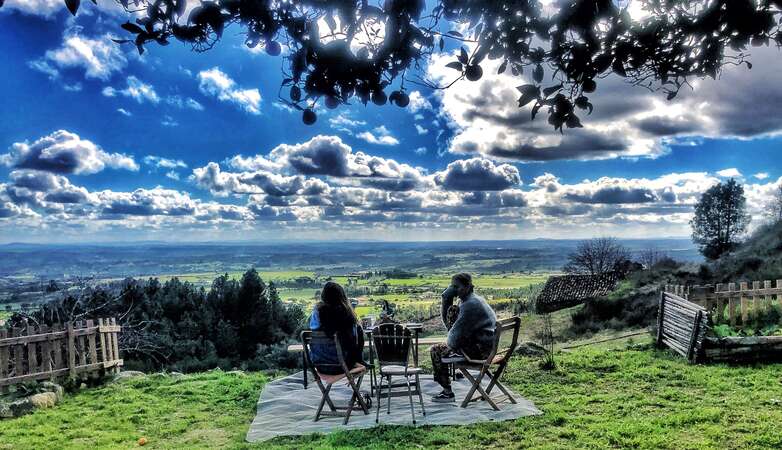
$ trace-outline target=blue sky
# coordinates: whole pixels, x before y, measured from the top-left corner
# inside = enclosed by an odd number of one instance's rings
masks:
[[[8,0],[0,12],[0,80],[0,242],[110,241],[144,239],[194,240],[245,239],[502,239],[612,235],[627,237],[686,236],[693,203],[704,189],[732,175],[744,182],[750,209],[757,224],[782,175],[779,132],[782,127],[782,93],[777,74],[782,67],[776,49],[756,49],[754,70],[731,69],[718,81],[695,82],[695,89],[667,103],[661,94],[626,85],[622,80],[606,79],[592,100],[596,109],[583,130],[554,133],[542,118],[530,123],[527,112],[516,107],[518,77],[488,75],[475,84],[464,80],[445,92],[408,86],[414,100],[409,108],[355,104],[328,110],[319,105],[317,124],[308,126],[276,100],[281,80],[280,59],[244,48],[239,28],[232,27],[214,49],[202,55],[175,41],[167,47],[152,46],[140,57],[132,46],[117,46],[108,39],[124,35],[119,25],[128,18],[112,6],[86,4],[74,19],[57,0]],[[447,54],[431,60],[424,74],[435,80],[448,80]],[[339,167],[312,167],[318,155],[338,155]]]

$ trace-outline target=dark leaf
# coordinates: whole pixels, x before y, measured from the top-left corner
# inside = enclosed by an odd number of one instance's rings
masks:
[[[542,82],[544,74],[544,70],[542,66],[543,65],[537,64],[533,70],[533,79],[538,83]]]
[[[543,89],[543,96],[546,97],[550,96],[551,94],[560,90],[563,86],[561,83],[560,84],[548,87],[548,88]]]
[[[130,22],[126,22],[121,25],[121,28],[125,29],[125,30],[130,32],[136,34],[142,33],[144,31],[142,28],[135,24]]]
[[[672,91],[668,93],[666,97],[669,101],[674,99],[677,95],[678,91]]]
[[[568,128],[583,128],[583,126],[581,123],[580,119],[574,114],[569,114],[567,121],[566,119],[566,124]]]
[[[540,95],[540,87],[530,84],[526,85],[518,86],[516,89],[522,94],[518,101],[518,106],[522,107],[526,105],[532,101],[539,99]]]
[[[538,111],[542,105],[539,103],[534,104],[531,111],[531,119],[534,120],[538,112]]]
[[[460,32],[453,30],[451,30],[446,33],[448,34],[459,38],[463,38],[463,36]]]
[[[466,65],[468,62],[469,58],[465,48],[463,46],[460,50],[460,54],[458,57],[459,62]]]
[[[71,14],[75,16],[80,6],[80,0],[65,0],[65,3],[67,8],[71,13]]]
[[[444,39],[441,37],[439,41],[439,47],[440,51],[443,51],[444,45]]]
[[[583,110],[588,110],[588,113],[591,114],[593,109],[593,105],[588,101],[588,97],[582,95],[575,99],[575,105],[579,108]]]
[[[627,75],[622,62],[618,59],[615,59],[612,65],[612,68],[613,72],[622,77],[626,77]]]
[[[127,43],[132,42],[132,40],[126,39],[110,39],[114,42],[118,44],[123,44]]]
[[[502,62],[498,69],[497,73],[500,74],[504,73],[506,71],[507,65],[507,60],[506,60]]]
[[[186,9],[187,4],[187,0],[176,0],[175,8],[175,12],[178,17],[181,17],[184,13]]]
[[[456,61],[446,64],[446,67],[454,69],[460,71],[460,72],[463,71],[463,64],[457,61]]]

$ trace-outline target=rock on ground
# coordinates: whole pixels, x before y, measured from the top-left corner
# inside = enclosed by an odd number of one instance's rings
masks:
[[[114,376],[111,382],[120,382],[128,379],[145,376],[146,374],[142,372],[138,371],[123,371]]]
[[[55,393],[51,392],[45,392],[41,393],[35,394],[29,397],[29,400],[32,405],[37,408],[50,408],[54,406],[57,402],[57,397]]]

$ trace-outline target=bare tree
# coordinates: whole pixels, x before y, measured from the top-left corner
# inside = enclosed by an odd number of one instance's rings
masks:
[[[614,238],[610,237],[602,237],[583,241],[579,243],[575,251],[568,255],[568,261],[563,270],[568,273],[575,274],[585,274],[598,275],[613,271],[622,263],[629,259],[629,251]]]
[[[668,258],[668,254],[665,252],[655,247],[650,247],[642,250],[638,255],[641,263],[643,264],[644,268],[649,269],[654,266],[659,262],[664,259]]]

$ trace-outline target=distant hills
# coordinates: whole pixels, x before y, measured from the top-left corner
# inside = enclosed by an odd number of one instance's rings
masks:
[[[269,269],[298,269],[337,275],[359,270],[399,268],[403,270],[432,272],[462,270],[488,273],[530,271],[558,271],[563,266],[566,256],[580,241],[556,239],[406,242],[369,241],[247,242],[228,242],[176,243],[154,242],[75,244],[40,244],[14,243],[0,246],[0,277],[42,277],[59,279],[78,276],[117,277],[192,273],[242,271],[250,267]],[[701,257],[689,239],[666,238],[621,240],[633,253],[652,246],[679,260],[700,261]]]

